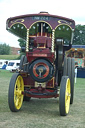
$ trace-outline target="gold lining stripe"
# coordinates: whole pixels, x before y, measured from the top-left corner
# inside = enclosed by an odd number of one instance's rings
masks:
[[[52,77],[50,81],[53,80],[53,85],[49,86],[47,84],[46,88],[54,88],[55,81],[55,77],[53,77],[53,79]]]
[[[69,26],[72,31],[72,27],[70,25],[63,23],[58,25],[55,27],[55,31],[59,26],[64,25]]]
[[[27,29],[26,25],[20,22],[15,22],[17,23],[13,23],[10,27],[10,29],[13,25],[17,24],[21,24]]]
[[[31,85],[24,85],[24,87],[31,87]]]
[[[52,27],[48,22],[40,20],[41,21],[37,21],[32,24],[29,28],[29,29],[36,23],[42,22],[47,23],[50,27],[52,30]]]

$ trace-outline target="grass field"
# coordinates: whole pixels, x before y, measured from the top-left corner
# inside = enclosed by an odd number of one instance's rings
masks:
[[[8,71],[0,70],[0,128],[85,128],[85,79],[77,78],[77,83],[75,84],[75,88],[74,101],[73,105],[70,106],[70,111],[68,115],[64,117],[61,117],[59,114],[59,99],[54,98],[50,99],[35,99],[33,98],[29,101],[31,102],[23,102],[23,104],[22,109],[18,112],[14,113],[9,110],[8,103],[8,90],[10,79],[12,75],[13,74]]]
[[[4,59],[11,60],[17,59],[19,56],[20,55],[0,55],[0,59]]]

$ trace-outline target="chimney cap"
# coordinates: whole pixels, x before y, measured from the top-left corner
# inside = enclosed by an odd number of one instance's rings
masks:
[[[43,14],[48,14],[48,12],[44,11],[39,12]]]

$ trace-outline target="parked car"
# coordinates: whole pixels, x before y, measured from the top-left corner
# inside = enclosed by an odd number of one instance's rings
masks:
[[[10,60],[8,63],[7,68],[6,66],[6,70],[13,71],[14,71],[19,68],[20,62],[20,60]]]

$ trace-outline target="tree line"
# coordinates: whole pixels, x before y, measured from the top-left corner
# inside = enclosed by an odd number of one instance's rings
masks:
[[[85,25],[76,25],[75,28],[74,37],[73,41],[73,45],[85,45]]]
[[[76,25],[75,28],[74,37],[73,41],[73,45],[85,45],[85,25]],[[11,52],[10,46],[5,43],[4,44],[0,44],[0,55],[7,55],[11,54],[10,50]],[[26,44],[26,42],[22,39],[18,39],[19,45],[20,47],[24,47]]]
[[[10,53],[10,46],[5,43],[1,44],[0,45],[0,55],[9,55]]]

